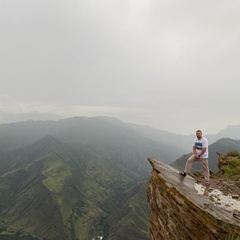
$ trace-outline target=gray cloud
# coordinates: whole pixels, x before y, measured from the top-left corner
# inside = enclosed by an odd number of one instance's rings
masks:
[[[0,46],[0,77],[1,81],[0,96],[0,110],[9,112],[46,111],[65,116],[82,115],[92,116],[97,115],[115,116],[123,120],[149,125],[170,131],[187,134],[200,127],[208,133],[216,132],[232,124],[240,124],[240,115],[237,110],[239,101],[239,81],[240,47],[239,49],[240,28],[239,1],[184,1],[130,0],[126,1],[92,0],[54,1],[9,0],[0,2],[0,27],[1,31]]]

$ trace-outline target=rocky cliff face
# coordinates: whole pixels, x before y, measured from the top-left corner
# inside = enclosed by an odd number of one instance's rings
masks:
[[[179,175],[177,170],[153,158],[148,159],[152,166],[152,172],[147,191],[148,201],[150,209],[150,232],[151,240],[188,240],[192,239],[197,240],[240,240],[240,219],[234,216],[233,212],[218,206],[211,198],[208,193],[208,189],[206,188],[203,195],[199,194],[195,187],[195,180],[189,176],[185,177],[185,178]]]

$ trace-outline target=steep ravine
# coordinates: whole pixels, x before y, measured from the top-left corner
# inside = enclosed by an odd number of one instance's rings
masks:
[[[199,195],[194,186],[195,181],[192,177],[188,176],[184,178],[179,175],[177,170],[168,165],[161,162],[153,158],[148,159],[152,167],[152,173],[149,182],[147,192],[148,202],[150,209],[150,226],[149,228],[151,240],[193,240],[240,240],[240,219],[234,217],[232,212],[220,207],[212,201],[207,192],[207,188],[205,194]]]

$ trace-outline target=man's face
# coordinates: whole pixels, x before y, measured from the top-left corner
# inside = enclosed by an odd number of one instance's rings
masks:
[[[198,131],[196,133],[197,138],[200,139],[202,138],[202,132]]]

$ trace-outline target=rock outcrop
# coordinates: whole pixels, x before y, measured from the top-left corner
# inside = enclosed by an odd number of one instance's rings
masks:
[[[234,216],[233,212],[227,210],[217,205],[208,195],[208,188],[206,188],[203,195],[199,195],[195,187],[195,180],[189,176],[183,177],[179,175],[177,170],[168,165],[161,162],[153,158],[148,159],[152,166],[152,172],[147,191],[148,201],[150,209],[150,228],[149,226],[151,240],[188,240],[192,239],[197,240],[229,240],[227,239],[236,240],[240,239],[240,220]]]

